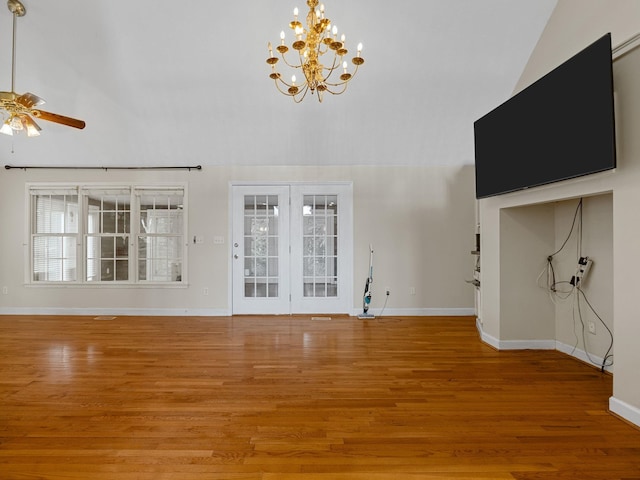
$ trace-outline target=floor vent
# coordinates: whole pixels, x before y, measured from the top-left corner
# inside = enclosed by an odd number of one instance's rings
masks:
[[[315,316],[311,317],[311,320],[318,321],[326,321],[331,320],[331,317],[321,316]]]
[[[98,316],[93,318],[95,319],[93,320],[113,320],[117,318],[114,316]]]

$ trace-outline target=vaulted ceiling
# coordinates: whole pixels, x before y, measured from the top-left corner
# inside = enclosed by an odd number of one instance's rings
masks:
[[[5,164],[96,166],[137,165],[342,165],[461,165],[473,163],[473,121],[508,99],[558,0],[477,0],[325,1],[326,14],[346,35],[351,51],[361,41],[366,62],[343,96],[327,96],[321,104],[312,96],[299,105],[277,92],[269,75],[267,42],[278,43],[280,30],[286,29],[296,5],[303,13],[308,9],[302,0],[273,0],[220,2],[209,0],[174,2],[151,0],[64,0],[48,1],[22,0],[28,12],[17,21],[16,88],[17,93],[31,92],[46,100],[45,110],[87,121],[84,131],[39,120],[43,132],[38,138],[0,136],[0,160]],[[10,91],[12,14],[3,6],[0,12],[0,91]]]

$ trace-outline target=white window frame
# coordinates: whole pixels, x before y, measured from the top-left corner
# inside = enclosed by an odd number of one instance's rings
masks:
[[[168,255],[167,251],[164,256],[168,259],[180,259],[180,280],[185,276],[186,264],[187,228],[186,219],[187,215],[186,204],[186,191],[183,187],[170,188],[145,187],[137,186],[133,192],[132,211],[135,206],[135,229],[131,234],[135,236],[133,240],[136,256],[135,263],[131,262],[131,267],[135,269],[134,275],[138,283],[148,284],[161,283],[179,283],[183,280],[171,281],[149,279],[149,275],[153,277],[158,275],[151,266],[154,259],[158,258],[152,247],[148,252],[145,259],[147,263],[144,280],[138,279],[139,269],[139,253],[143,237],[151,240],[159,238],[169,239],[182,237],[182,248],[173,248],[173,255]],[[163,233],[142,231],[143,225],[140,217],[141,209],[140,199],[144,196],[152,196],[156,195],[170,197],[178,194],[182,191],[182,209],[156,210],[148,210],[149,213],[157,213],[152,217],[168,220],[170,224],[177,215],[178,211],[182,210],[182,231],[178,233],[174,232]],[[176,263],[169,263],[170,276],[175,276],[173,270]],[[154,247],[150,242],[149,246]]]
[[[133,224],[132,215],[133,211],[132,196],[132,188],[128,186],[104,187],[94,187],[84,185],[80,190],[80,198],[83,210],[82,214],[83,226],[81,240],[83,271],[81,280],[85,283],[106,285],[111,284],[127,284],[136,279],[131,276],[131,258],[132,248],[131,229]],[[127,279],[118,281],[116,268],[117,256],[115,244],[119,238],[124,238],[127,246]],[[109,258],[104,258],[100,255],[89,258],[90,253],[102,253],[102,249],[96,245],[103,243],[102,239],[113,239],[114,247],[112,254]],[[127,199],[129,218],[128,227],[123,222],[120,226],[117,217],[117,209],[122,213],[123,198]],[[112,280],[89,279],[89,269],[94,270],[102,278],[102,263],[106,263],[107,274],[114,275]],[[97,221],[98,226],[108,218],[112,218],[113,231],[106,230],[102,227],[92,232],[90,217],[94,217],[94,221]],[[116,208],[105,210],[102,202],[107,198],[116,198]],[[90,196],[95,200],[100,200],[100,206],[89,204]],[[90,239],[95,240],[96,249],[90,249]]]
[[[36,210],[35,195],[29,195],[28,202],[28,222],[29,234],[25,245],[28,245],[29,253],[29,268],[27,277],[30,283],[35,283],[39,284],[48,283],[58,283],[67,284],[76,282],[80,273],[78,269],[78,262],[80,257],[77,250],[78,242],[78,238],[81,234],[82,222],[80,216],[79,196],[77,187],[58,186],[58,187],[49,186],[49,187],[36,189],[38,196],[65,197],[75,196],[78,203],[75,204],[75,209],[70,209],[70,213],[75,213],[75,220],[72,221],[75,225],[74,231],[67,231],[66,227],[68,222],[66,218],[62,218],[64,226],[53,231],[46,232],[38,232],[36,215],[33,215]],[[64,245],[64,239],[71,240],[71,245],[75,244],[75,259],[68,258],[75,270],[74,275],[76,280],[48,280],[50,268],[51,265],[46,261],[43,270],[39,272],[42,273],[44,278],[40,280],[36,280],[36,266],[34,245],[37,238],[52,239],[61,239]],[[64,259],[60,256],[60,273],[65,276]],[[58,210],[54,211],[52,207],[49,213],[62,213]],[[44,223],[52,223],[50,220]],[[65,202],[64,207],[68,206]]]
[[[162,286],[172,287],[179,286],[187,286],[188,244],[188,191],[186,183],[179,182],[168,184],[149,184],[127,183],[100,184],[74,183],[26,183],[26,213],[27,219],[25,233],[25,281],[26,285],[51,286],[96,286],[101,288],[111,286],[119,287]],[[36,218],[35,213],[35,196],[47,194],[78,194],[77,231],[68,235],[76,237],[76,280],[49,281],[36,279],[34,273],[34,243]],[[124,280],[87,280],[87,272],[90,267],[88,257],[88,237],[92,236],[88,231],[88,220],[91,210],[88,200],[88,194],[101,191],[121,191],[129,195],[129,221],[125,231],[128,243],[128,278]],[[181,261],[181,270],[177,280],[140,279],[138,275],[138,265],[139,239],[141,235],[140,214],[140,197],[150,192],[171,195],[178,195],[182,192],[182,201],[180,209],[182,213],[181,233],[170,232],[165,236],[177,238],[178,250],[174,248],[172,255]],[[171,216],[176,217],[172,211]]]

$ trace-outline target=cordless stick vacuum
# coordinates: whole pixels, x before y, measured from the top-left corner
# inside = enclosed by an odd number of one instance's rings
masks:
[[[372,294],[373,272],[373,249],[370,243],[370,257],[369,274],[367,279],[366,279],[363,297],[363,313],[357,316],[361,319],[375,318],[374,314],[368,313],[370,303],[371,303]]]

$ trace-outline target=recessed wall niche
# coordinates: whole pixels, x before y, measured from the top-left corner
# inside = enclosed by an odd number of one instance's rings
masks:
[[[613,193],[500,209],[500,310],[501,314],[500,341],[526,341],[543,348],[555,348],[594,364],[602,362],[606,355],[613,353],[612,339],[613,325]],[[588,256],[593,263],[579,290],[570,285],[575,273],[580,256]],[[552,255],[552,275],[549,274],[547,258]],[[550,283],[554,283],[555,292],[549,290]]]

